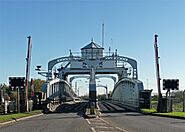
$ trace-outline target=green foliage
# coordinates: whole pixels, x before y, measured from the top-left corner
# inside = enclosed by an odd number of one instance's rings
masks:
[[[9,100],[10,99],[11,100],[15,100],[17,96],[17,95],[16,91],[12,91],[12,89],[10,89],[8,85],[4,84],[0,84],[2,85],[2,88],[5,94],[3,94],[7,96],[4,96],[5,98]],[[46,82],[45,81],[40,79],[34,79],[34,82],[35,92],[41,92],[42,85]],[[29,87],[28,91],[29,90],[29,94],[31,92],[30,89],[31,90]]]
[[[34,79],[34,82],[35,92],[41,92],[42,85],[45,83],[45,80],[38,79]]]
[[[172,100],[172,105],[173,111],[177,112],[181,112],[183,109],[183,91],[173,91],[171,92]],[[158,97],[159,96],[156,95],[152,96],[151,103],[151,108],[152,108],[156,109],[157,107],[157,103]]]
[[[167,116],[180,117],[184,117],[185,119],[185,112],[175,112],[161,113],[157,113],[156,109],[142,109],[140,110],[144,113],[148,113],[156,115],[163,115]]]
[[[16,91],[11,91],[9,94],[10,100],[16,100],[17,96],[17,95]]]
[[[11,89],[9,88],[10,87],[5,84],[0,84],[2,85],[2,89],[3,89],[6,94],[7,92],[7,94],[11,92]]]
[[[178,117],[184,117],[185,119],[185,112],[171,112],[167,113],[158,113],[161,115],[173,116]]]
[[[5,84],[1,84],[2,86],[2,88],[4,92],[4,96],[5,100],[15,100],[16,96],[16,93],[14,91],[13,92],[11,88],[8,88],[10,87]]]
[[[156,95],[152,96],[152,100],[151,98],[152,101],[157,101],[158,100],[158,96]]]
[[[156,109],[141,109],[142,112],[147,113],[153,113],[157,112]]]
[[[172,92],[171,94],[174,98],[179,100],[182,101],[183,101],[183,91],[174,91],[176,92]]]

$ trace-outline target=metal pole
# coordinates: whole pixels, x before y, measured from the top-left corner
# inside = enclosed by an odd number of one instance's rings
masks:
[[[185,89],[183,92],[183,112],[185,112]]]
[[[75,82],[75,92],[78,97],[77,85],[77,82]]]
[[[169,90],[169,105],[170,109],[169,107],[169,112],[172,112],[172,101],[170,89]]]
[[[79,86],[78,88],[78,98],[79,96]]]
[[[106,99],[108,99],[108,88],[109,87],[105,86],[106,90]]]
[[[17,91],[17,112],[20,113],[20,91],[19,90],[20,88],[18,86]]]
[[[32,46],[31,41],[31,36],[26,37],[28,38],[28,48],[26,62],[27,62],[26,69],[26,79],[25,94],[25,101],[26,111],[28,112],[29,111],[28,108],[28,88],[29,84],[30,70],[31,56],[31,50]]]
[[[154,35],[155,39],[154,46],[155,51],[155,55],[156,67],[156,75],[157,81],[158,95],[158,100],[157,111],[160,112],[161,111],[163,106],[162,103],[162,97],[160,85],[160,78],[159,65],[159,61],[158,50],[157,41],[158,35],[156,34]]]
[[[104,22],[102,25],[102,49],[104,46]]]
[[[154,44],[155,52],[156,66],[156,72],[157,84],[158,90],[159,98],[163,98],[162,97],[160,86],[160,78],[159,65],[159,60],[158,51],[157,40],[158,36],[159,35],[155,34],[155,43]]]

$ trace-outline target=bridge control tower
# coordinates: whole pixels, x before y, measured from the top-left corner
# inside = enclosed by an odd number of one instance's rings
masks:
[[[85,62],[84,60],[83,67],[90,68],[91,68],[90,74],[89,85],[89,101],[91,105],[94,101],[95,108],[96,106],[96,87],[95,72],[95,68],[96,70],[97,66],[101,66],[101,64],[100,59],[103,58],[103,52],[104,48],[103,48],[97,44],[93,42],[93,41],[92,39],[91,43],[82,48],[81,49],[82,59],[86,60]]]
[[[103,52],[104,48],[103,48],[97,44],[93,42],[93,41],[92,39],[91,43],[82,48],[81,49],[82,58],[87,59],[98,59],[103,58]]]

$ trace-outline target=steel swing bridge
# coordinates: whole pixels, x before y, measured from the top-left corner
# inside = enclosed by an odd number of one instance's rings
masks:
[[[52,105],[56,102],[60,102],[59,103],[74,99],[77,95],[75,93],[72,88],[72,81],[77,78],[85,78],[89,80],[89,103],[93,103],[96,108],[96,87],[100,87],[96,85],[96,79],[101,78],[109,78],[113,80],[115,85],[111,97],[112,101],[116,101],[120,102],[126,106],[131,107],[137,109],[145,105],[149,106],[150,104],[145,103],[150,99],[148,98],[144,98],[143,93],[148,95],[152,92],[144,90],[143,83],[140,81],[138,79],[137,63],[136,60],[126,57],[118,55],[117,49],[115,53],[111,52],[105,53],[104,48],[96,44],[92,39],[91,43],[82,48],[81,49],[81,55],[76,55],[70,51],[70,55],[65,57],[60,57],[52,60],[48,62],[48,71],[41,71],[39,66],[37,70],[40,70],[38,74],[44,75],[46,78],[46,84],[43,85],[43,90],[46,96],[45,96],[47,104],[47,108],[50,109]],[[63,66],[60,67],[57,72],[53,70],[55,66],[61,62]],[[115,74],[118,76],[118,80],[113,76],[110,75]],[[73,76],[69,78],[69,75]]]

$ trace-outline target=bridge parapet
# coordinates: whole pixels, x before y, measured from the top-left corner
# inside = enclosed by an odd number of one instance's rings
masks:
[[[140,81],[135,79],[134,81],[134,79],[124,78],[117,82],[112,93],[111,97],[113,101],[118,101],[125,105],[126,106],[137,108],[141,107],[139,105],[139,99],[140,99],[139,95],[140,91],[141,91],[145,88],[143,88],[143,83]]]

